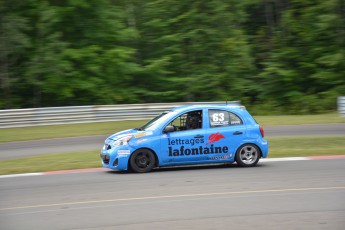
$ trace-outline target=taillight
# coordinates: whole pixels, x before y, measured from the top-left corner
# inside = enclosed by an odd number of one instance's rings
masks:
[[[260,132],[262,136],[263,138],[264,136],[264,130],[262,126],[260,124]]]

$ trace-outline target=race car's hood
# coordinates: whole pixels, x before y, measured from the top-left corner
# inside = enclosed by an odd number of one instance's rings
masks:
[[[129,135],[134,135],[138,133],[138,132],[142,132],[143,131],[139,131],[135,129],[129,129],[127,130],[121,131],[112,135],[108,137],[108,139],[115,140],[116,140]]]
[[[106,139],[109,139],[113,141],[117,140],[126,136],[132,135],[136,138],[138,138],[149,135],[152,135],[152,131],[148,131],[133,129],[129,129],[127,130],[121,131],[110,136]]]

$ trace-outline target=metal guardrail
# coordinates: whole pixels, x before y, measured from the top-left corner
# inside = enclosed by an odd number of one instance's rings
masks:
[[[345,96],[341,96],[337,98],[339,99],[337,101],[338,107],[338,111],[340,115],[341,116],[345,116]]]
[[[0,110],[0,128],[26,127],[29,126],[54,125],[61,124],[86,123],[95,122],[118,121],[125,120],[144,120],[152,118],[162,112],[177,106],[196,104],[225,104],[224,100],[223,102],[192,102],[170,103],[135,104],[107,105],[83,106],[57,107],[36,108],[24,109]],[[232,101],[227,104],[241,105],[239,101]]]

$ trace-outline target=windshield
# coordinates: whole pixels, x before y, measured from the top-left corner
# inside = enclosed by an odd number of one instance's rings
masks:
[[[173,111],[168,111],[164,112],[159,115],[151,120],[143,126],[139,128],[137,128],[137,130],[141,130],[154,129],[154,128],[156,125],[161,123],[161,122],[166,120],[167,114],[171,113]]]

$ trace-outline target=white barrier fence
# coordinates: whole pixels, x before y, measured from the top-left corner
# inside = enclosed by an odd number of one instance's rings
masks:
[[[0,110],[0,128],[24,127],[29,126],[51,125],[64,124],[98,122],[129,120],[144,120],[152,118],[162,112],[177,106],[196,104],[225,104],[225,102],[183,102],[179,103],[163,103],[141,104],[102,105],[88,106],[53,107],[24,109]],[[240,105],[240,101],[226,102],[229,104]]]
[[[338,102],[337,100],[338,107],[338,111],[340,115],[341,116],[345,116],[345,96],[340,96],[342,97],[338,97]]]

